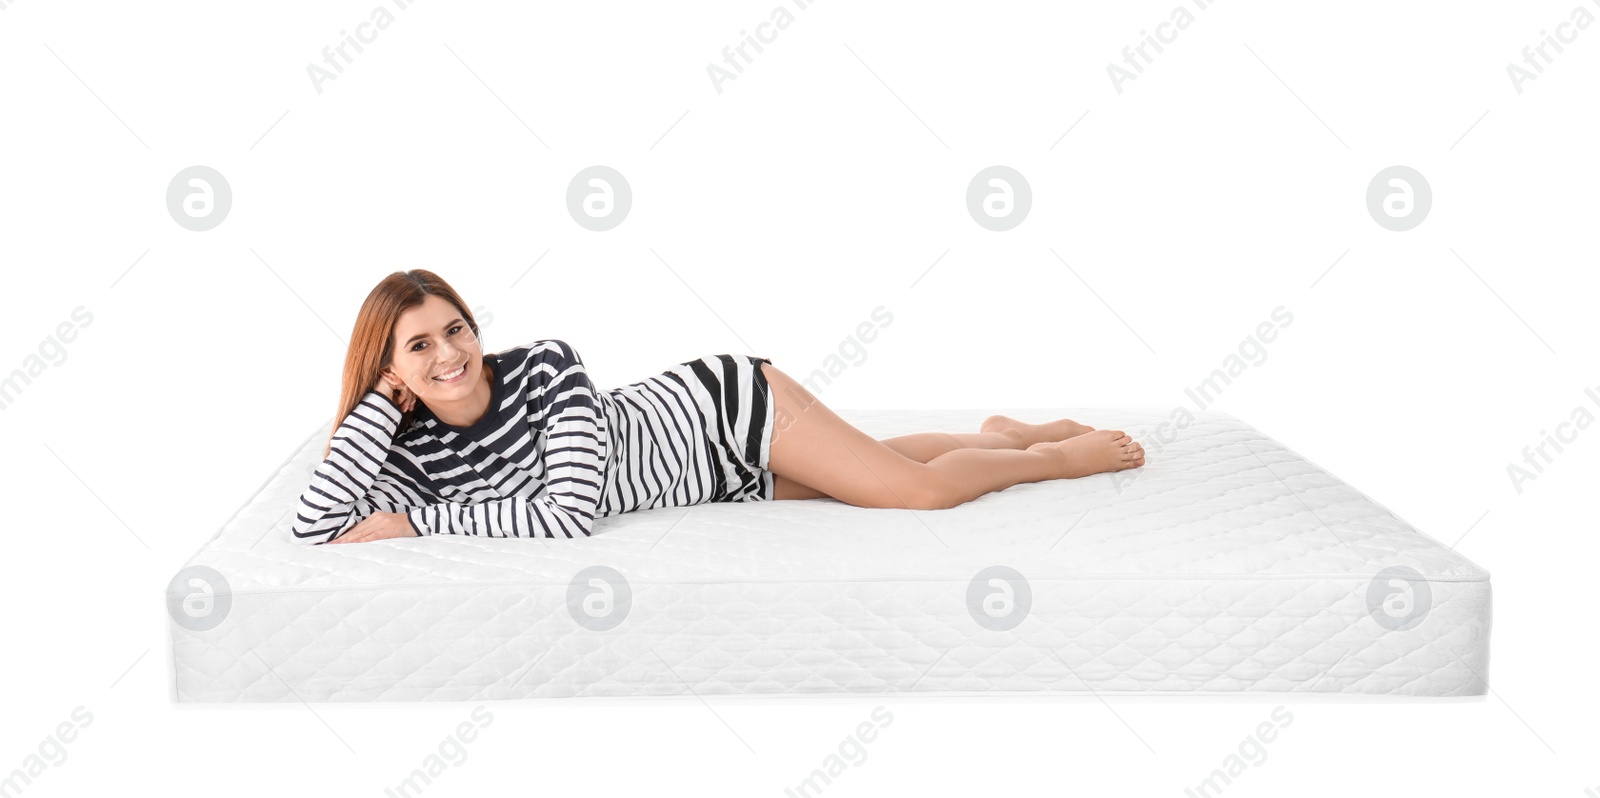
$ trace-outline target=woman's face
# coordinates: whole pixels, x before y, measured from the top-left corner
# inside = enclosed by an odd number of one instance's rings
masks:
[[[458,309],[449,301],[436,295],[427,295],[423,304],[404,311],[394,327],[393,364],[385,373],[389,378],[401,381],[425,404],[445,404],[466,398],[484,378],[481,345]],[[441,376],[454,373],[461,368],[461,373],[448,382],[440,381]]]

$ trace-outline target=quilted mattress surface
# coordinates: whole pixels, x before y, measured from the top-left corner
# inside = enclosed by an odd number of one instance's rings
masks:
[[[1164,428],[1171,411],[1157,407],[998,410],[1032,422],[1067,416],[1101,428],[1121,428],[1145,441],[1148,465],[1125,473],[1018,485],[945,511],[862,509],[832,499],[714,504],[636,511],[598,520],[592,538],[576,540],[498,539],[446,536],[333,546],[296,544],[287,534],[293,508],[320,457],[327,426],[311,434],[257,492],[182,568],[167,588],[173,699],[186,702],[490,700],[539,697],[894,693],[953,694],[1314,692],[1443,696],[1480,695],[1487,690],[1491,605],[1488,573],[1294,452],[1230,415],[1201,411],[1184,429]],[[974,431],[991,410],[840,411],[842,417],[878,438],[927,430]]]

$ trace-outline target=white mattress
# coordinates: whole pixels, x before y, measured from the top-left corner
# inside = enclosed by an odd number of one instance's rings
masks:
[[[1491,597],[1488,573],[1254,428],[1224,413],[1203,412],[1169,444],[1149,437],[1170,413],[1157,408],[1072,408],[999,410],[1030,421],[1068,416],[1099,427],[1118,427],[1145,439],[1148,465],[1134,472],[1020,485],[941,512],[861,509],[831,499],[717,504],[639,511],[600,519],[592,539],[548,541],[446,536],[312,547],[288,540],[289,515],[317,460],[327,427],[311,435],[238,513],[190,559],[168,590],[173,698],[185,702],[489,700],[536,697],[899,693],[950,694],[1315,692],[1436,696],[1481,695],[1487,690]],[[837,411],[876,438],[925,430],[972,431],[990,411]],[[610,615],[567,604],[574,577],[590,566],[607,566],[627,581],[630,607],[614,592]],[[1026,580],[1026,615],[984,613],[982,600],[1010,585],[1016,613],[1021,585],[973,579],[990,566],[1007,566]],[[1392,566],[1410,569],[1411,581],[1373,580]],[[209,589],[216,594],[184,611],[182,602]],[[211,588],[179,586],[206,572]]]

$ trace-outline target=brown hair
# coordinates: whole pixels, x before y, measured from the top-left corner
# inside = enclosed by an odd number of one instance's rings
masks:
[[[438,295],[452,303],[481,344],[481,333],[478,324],[457,292],[439,276],[425,269],[413,269],[408,271],[391,273],[375,286],[365,300],[356,317],[344,365],[338,410],[323,455],[325,460],[330,452],[333,434],[369,391],[376,389],[388,393],[390,389],[381,376],[382,369],[393,364],[393,329],[404,311],[423,304],[427,295]],[[395,435],[406,430],[414,415],[414,410],[403,414]]]

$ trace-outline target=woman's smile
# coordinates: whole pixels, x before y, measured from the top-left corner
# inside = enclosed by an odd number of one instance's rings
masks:
[[[454,384],[459,382],[464,379],[467,373],[466,364],[464,363],[453,370],[446,372],[437,377],[432,378],[436,381],[445,384]]]

